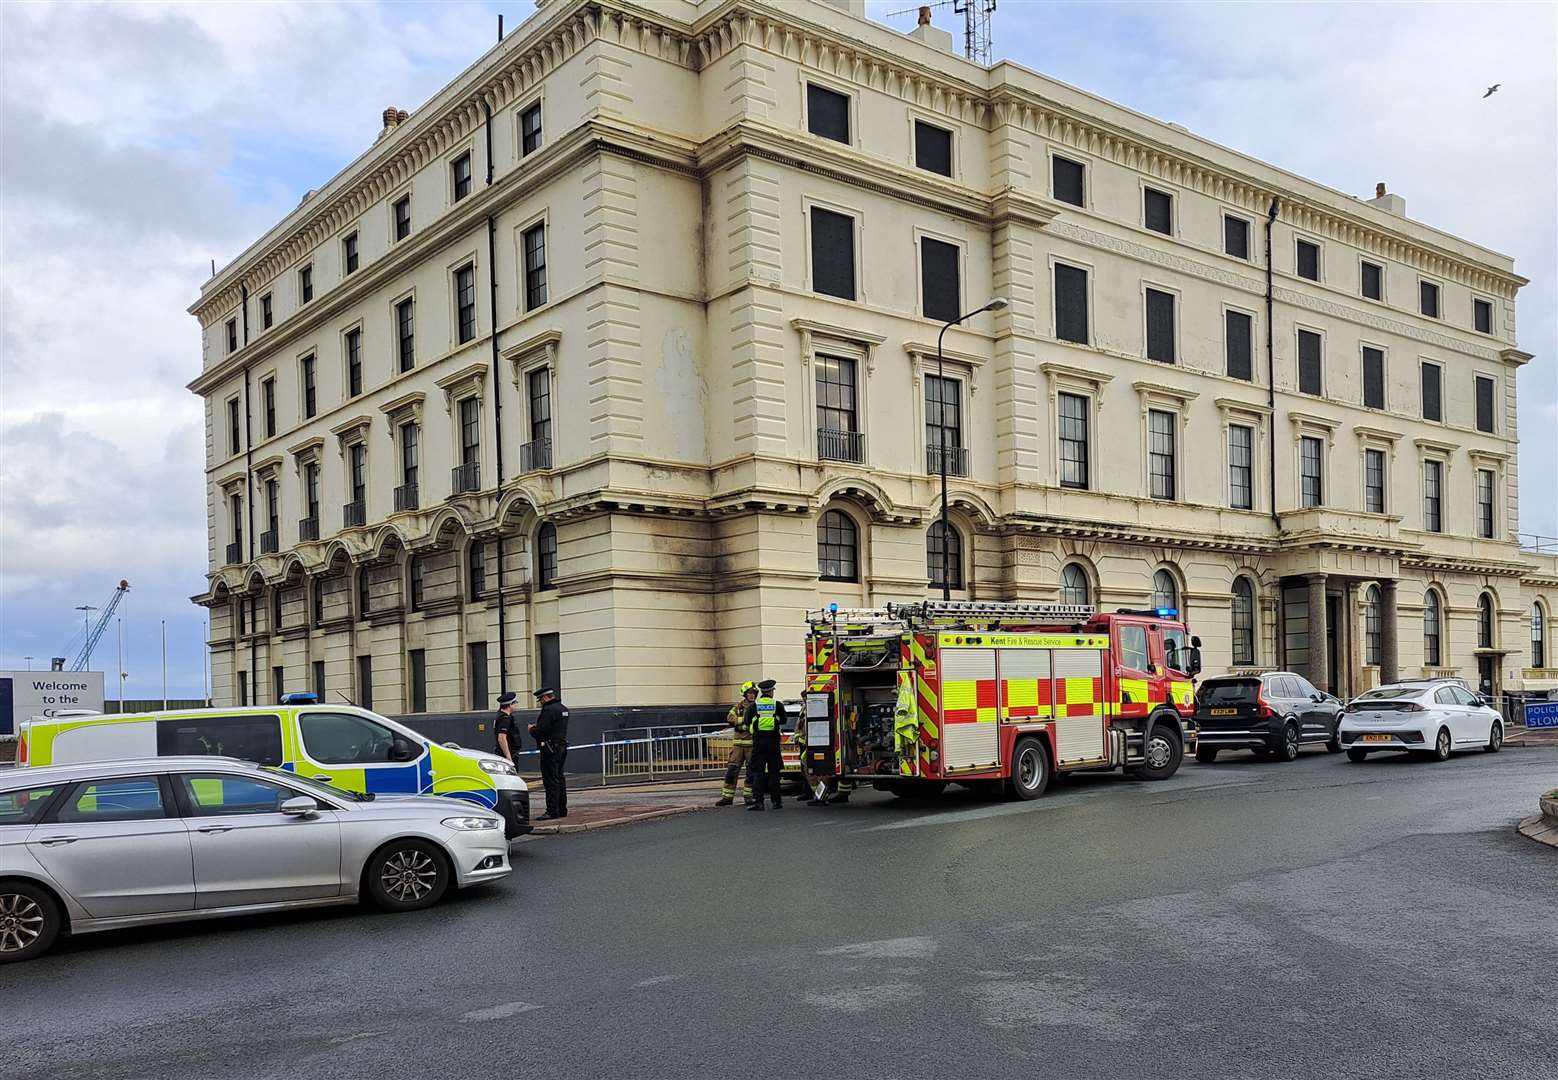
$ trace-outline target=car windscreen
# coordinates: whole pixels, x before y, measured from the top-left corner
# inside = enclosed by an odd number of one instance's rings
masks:
[[[1260,683],[1258,679],[1239,679],[1237,680],[1215,680],[1204,683],[1198,694],[1198,703],[1205,705],[1236,704],[1254,704],[1259,700]]]
[[[1362,695],[1358,700],[1362,701],[1373,700],[1388,700],[1404,698],[1414,698],[1422,694],[1425,688],[1420,686],[1388,686],[1371,690]]]

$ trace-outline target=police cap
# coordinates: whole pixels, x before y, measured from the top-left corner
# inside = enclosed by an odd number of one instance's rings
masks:
[[[497,702],[500,707],[514,704],[517,699],[517,694],[512,691],[507,691],[500,694],[497,698]]]
[[[557,692],[553,687],[544,687],[534,692],[534,696],[538,699],[547,696],[556,696]]]
[[[772,691],[776,686],[776,680],[772,679],[765,679],[758,684],[760,689],[764,691]]]

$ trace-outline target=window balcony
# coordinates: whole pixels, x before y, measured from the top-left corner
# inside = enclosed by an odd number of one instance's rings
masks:
[[[930,476],[941,476],[943,460],[945,460],[945,471],[948,476],[963,477],[968,476],[968,448],[960,446],[940,446],[932,445],[927,447],[927,471]]]
[[[343,528],[363,527],[365,523],[365,500],[356,500],[343,505]]]
[[[817,431],[817,451],[819,459],[860,464],[864,462],[864,434],[860,432],[820,428]]]
[[[480,468],[479,461],[474,459],[456,466],[451,471],[451,494],[456,495],[477,491],[480,487]]]
[[[413,511],[419,509],[419,495],[417,483],[413,482],[398,486],[394,491],[394,508],[396,512]]]
[[[300,519],[298,523],[298,532],[300,541],[317,541],[319,537],[319,521],[317,515]]]
[[[521,473],[550,469],[552,465],[552,447],[550,438],[542,438],[520,445],[520,469]]]
[[[272,529],[260,534],[260,549],[262,554],[273,554],[277,552],[279,547],[279,530]]]
[[[228,565],[234,565],[238,564],[242,561],[241,546],[241,542],[235,541],[226,545],[225,554],[225,563]]]

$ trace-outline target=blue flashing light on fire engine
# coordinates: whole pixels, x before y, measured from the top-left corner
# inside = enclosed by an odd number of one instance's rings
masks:
[[[1178,613],[1176,608],[1160,607],[1155,610],[1158,617],[1167,619],[1172,618],[1176,618]]]
[[[839,609],[839,605],[835,602],[829,604],[829,609],[830,613],[836,615]]]

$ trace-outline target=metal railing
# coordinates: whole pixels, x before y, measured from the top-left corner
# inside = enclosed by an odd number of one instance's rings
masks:
[[[478,460],[474,459],[453,467],[451,473],[451,494],[459,494],[477,491],[480,487],[480,468]]]
[[[396,512],[416,510],[419,506],[419,500],[418,485],[414,482],[397,486],[394,491],[394,508]]]
[[[279,547],[279,531],[276,529],[271,529],[264,532],[260,535],[260,549],[262,554],[271,554],[276,552]]]
[[[817,433],[817,451],[819,459],[855,463],[864,463],[864,433],[824,428],[818,428]]]
[[[343,528],[362,527],[365,523],[365,500],[357,500],[343,504]]]
[[[225,561],[227,565],[234,565],[242,562],[241,545],[241,541],[235,541],[227,544],[225,551]]]
[[[552,447],[550,438],[539,438],[520,446],[520,472],[527,472],[550,469],[552,465]]]
[[[723,773],[731,743],[730,728],[723,724],[706,724],[629,728],[606,732],[600,741],[602,784],[695,778]]]
[[[316,515],[299,519],[298,530],[300,541],[317,541],[319,537],[319,521]]]
[[[1522,532],[1518,534],[1519,545],[1522,551],[1540,554],[1558,554],[1558,537],[1539,534]]]
[[[948,476],[963,477],[968,476],[968,448],[959,446],[951,446],[943,447],[932,445],[927,447],[927,474],[938,477],[942,470],[942,460],[945,455],[946,472]]]

